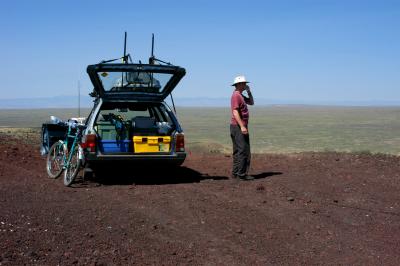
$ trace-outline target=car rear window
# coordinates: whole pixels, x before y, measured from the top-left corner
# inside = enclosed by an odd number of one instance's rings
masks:
[[[161,92],[173,75],[173,74],[160,73],[142,72],[100,72],[97,73],[105,92],[148,92],[157,93]]]
[[[97,121],[102,121],[102,122],[110,120],[110,116],[117,116],[121,117],[125,121],[132,121],[136,117],[149,117],[154,118],[156,122],[166,122],[173,127],[173,122],[171,118],[169,113],[162,104],[152,104],[154,105],[146,104],[133,104],[129,105],[125,104],[119,104],[115,105],[105,104],[101,109],[98,116]]]

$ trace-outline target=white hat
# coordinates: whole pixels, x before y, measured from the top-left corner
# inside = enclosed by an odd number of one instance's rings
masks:
[[[246,80],[245,76],[241,75],[234,78],[234,83],[231,85],[233,86],[237,84],[238,83],[244,83],[242,82],[246,83],[250,83],[247,81]]]

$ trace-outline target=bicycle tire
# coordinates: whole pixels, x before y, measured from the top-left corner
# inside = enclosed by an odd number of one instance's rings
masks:
[[[60,176],[63,170],[63,165],[64,157],[65,153],[66,155],[65,146],[62,141],[58,141],[53,144],[49,150],[47,157],[46,163],[46,167],[47,173],[49,177],[50,178],[54,179]]]
[[[79,145],[75,145],[75,148],[73,149],[73,153],[71,156],[71,161],[68,163],[64,173],[64,185],[66,186],[70,186],[74,180],[79,171],[81,163],[80,159],[79,158]],[[71,147],[71,151],[72,149],[74,147]]]

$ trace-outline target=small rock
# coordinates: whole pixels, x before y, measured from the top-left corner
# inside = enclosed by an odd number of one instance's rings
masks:
[[[338,203],[338,200],[333,200],[334,203]]]
[[[242,234],[243,233],[241,229],[237,229],[235,232],[239,234]]]
[[[152,226],[154,230],[158,229],[158,226],[156,225],[154,225]]]
[[[318,212],[316,210],[312,210],[312,213],[315,214]]]
[[[259,184],[256,188],[256,190],[261,191],[265,190],[265,187],[261,184]]]
[[[28,251],[26,255],[29,257],[37,258],[38,256],[38,254],[33,251],[29,251],[29,253]]]
[[[292,197],[287,197],[287,201],[293,202],[294,200],[294,198]]]

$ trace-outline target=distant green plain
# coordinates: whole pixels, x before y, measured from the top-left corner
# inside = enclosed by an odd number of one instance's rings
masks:
[[[365,152],[376,153],[385,153],[400,155],[400,107],[338,107],[316,106],[270,106],[266,107],[250,107],[250,130],[252,153],[286,153],[310,151]],[[181,107],[176,109],[178,118],[185,131],[188,151],[202,151],[218,153],[220,152],[227,153],[231,152],[231,142],[229,132],[230,113],[229,108],[197,108]],[[64,119],[78,115],[77,111],[72,109],[35,109],[33,110],[0,110],[0,132],[11,134],[37,134],[42,123],[49,119],[50,114]],[[83,116],[88,114],[89,110],[84,108],[81,112]]]

